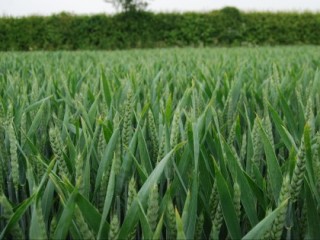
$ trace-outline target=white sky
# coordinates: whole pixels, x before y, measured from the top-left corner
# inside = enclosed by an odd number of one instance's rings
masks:
[[[320,11],[320,0],[150,0],[148,9],[157,12],[171,12],[176,11],[180,12],[185,11],[209,11],[215,9],[219,9],[225,6],[234,6],[242,10],[249,11],[253,10],[282,11],[292,11],[290,10],[299,11]],[[0,0],[0,15],[13,16],[22,16],[34,14],[39,15],[46,15],[63,11],[79,14],[110,13],[114,13],[115,9],[110,4],[106,3],[102,0]]]

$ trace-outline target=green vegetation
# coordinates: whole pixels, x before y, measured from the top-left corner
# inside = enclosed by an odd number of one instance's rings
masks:
[[[131,11],[111,16],[104,15],[84,16],[75,16],[65,13],[47,17],[34,16],[22,18],[12,18],[8,17],[0,18],[0,51],[7,51],[14,50],[18,51],[39,50],[73,50],[80,49],[89,50],[112,49],[148,48],[195,46],[229,46],[282,45],[292,45],[297,44],[320,45],[320,13],[270,13],[266,12],[256,13],[244,13],[230,7],[221,10],[205,13],[161,13],[157,14],[149,12]]]
[[[302,47],[246,48],[137,50],[108,52],[66,52],[2,53],[0,60],[0,139],[0,239],[227,239],[315,239],[319,237],[320,197],[320,161],[319,157],[320,101],[320,52],[318,47]]]

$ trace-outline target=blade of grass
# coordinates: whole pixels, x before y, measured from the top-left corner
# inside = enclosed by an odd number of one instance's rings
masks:
[[[74,190],[72,194],[70,196],[65,206],[64,207],[62,214],[59,220],[55,231],[53,237],[53,239],[66,239],[69,229],[72,223],[72,219],[73,219],[76,202],[76,198],[78,193],[77,190]]]
[[[217,166],[215,166],[216,179],[217,187],[219,195],[220,202],[225,221],[229,232],[232,239],[240,239],[241,237],[241,231],[236,212],[234,206],[233,202],[229,189],[228,185]]]
[[[260,132],[263,143],[266,156],[268,178],[269,178],[275,202],[277,202],[279,197],[280,192],[282,183],[282,175],[279,163],[276,156],[271,144],[261,124],[261,123],[260,119],[258,122],[260,127]]]

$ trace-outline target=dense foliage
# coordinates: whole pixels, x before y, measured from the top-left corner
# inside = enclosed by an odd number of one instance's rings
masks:
[[[271,48],[144,50],[105,52],[3,53],[0,59],[0,213],[0,239],[118,239],[251,239],[317,239],[320,235],[319,222],[320,190],[320,116],[319,112],[320,100],[320,52],[318,47]]]
[[[0,19],[0,50],[38,50],[42,49],[49,50],[63,49],[67,50],[84,49],[114,49],[145,48],[183,46],[222,46],[245,45],[266,45],[311,44],[316,45],[320,44],[320,13],[243,13],[234,8],[225,8],[220,11],[215,11],[207,13],[162,13],[156,14],[148,12],[133,12],[123,13],[112,16],[103,15],[87,16],[74,16],[66,13],[47,17],[36,16],[21,18],[15,18],[5,17]]]

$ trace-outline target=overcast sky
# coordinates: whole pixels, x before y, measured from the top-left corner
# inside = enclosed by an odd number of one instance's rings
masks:
[[[280,11],[292,11],[290,10],[299,11],[320,11],[320,0],[150,0],[148,9],[156,12],[191,11],[207,11],[215,9],[219,9],[225,6],[234,6],[242,10],[249,11],[255,10]],[[0,0],[0,14],[10,16],[22,16],[34,14],[39,15],[46,15],[63,11],[79,14],[110,13],[114,13],[115,11],[111,4],[106,3],[102,0]]]

